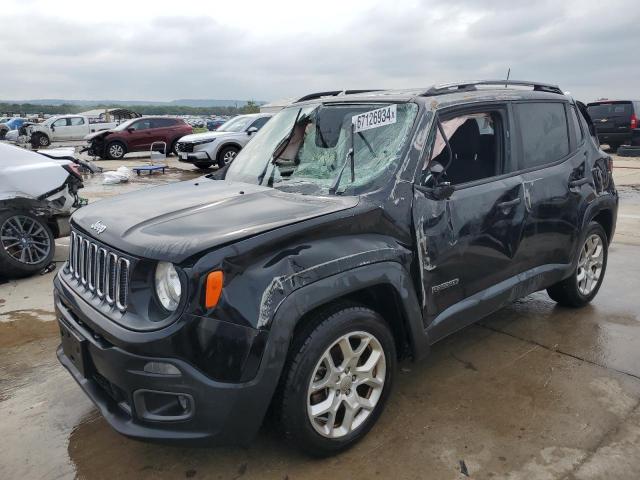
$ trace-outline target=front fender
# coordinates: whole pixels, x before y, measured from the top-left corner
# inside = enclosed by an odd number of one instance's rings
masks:
[[[275,345],[282,356],[286,357],[295,327],[303,316],[313,310],[352,293],[374,286],[385,285],[392,287],[396,293],[402,307],[411,346],[416,358],[422,357],[428,352],[429,344],[423,325],[420,305],[410,275],[399,262],[385,261],[354,268],[319,280],[297,289],[282,300],[276,310],[271,323],[270,342]],[[386,319],[390,321],[403,321],[400,319]]]

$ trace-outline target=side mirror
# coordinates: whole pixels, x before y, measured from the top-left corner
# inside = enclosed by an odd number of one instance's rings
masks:
[[[51,131],[55,132],[53,131],[55,131],[55,126],[53,125],[51,125]]]
[[[450,198],[455,191],[455,187],[450,184],[450,182],[442,182],[434,187],[432,191],[432,196],[437,200],[444,200]]]
[[[136,129],[132,127],[128,127],[130,128],[127,128],[127,132],[129,133],[133,133],[135,130]]]
[[[246,130],[247,134],[247,135],[251,135],[259,130],[255,127],[250,127]]]

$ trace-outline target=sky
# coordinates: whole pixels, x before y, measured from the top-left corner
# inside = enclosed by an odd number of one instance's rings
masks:
[[[135,100],[209,99],[270,100],[300,96],[311,92],[336,89],[428,87],[433,84],[465,80],[504,78],[511,67],[511,78],[554,83],[580,100],[589,101],[599,98],[640,98],[640,3],[636,0],[552,0],[526,1],[488,0],[370,1],[324,0],[315,3],[302,0],[151,1],[117,0],[98,2],[79,0],[2,0],[0,15],[0,63],[2,74],[1,100],[53,98]]]

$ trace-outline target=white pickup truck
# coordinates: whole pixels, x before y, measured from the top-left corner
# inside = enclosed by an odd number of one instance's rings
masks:
[[[26,124],[24,133],[26,140],[31,142],[34,147],[46,147],[50,145],[52,141],[71,140],[81,140],[87,135],[96,131],[107,130],[116,127],[119,122],[105,122],[101,119],[82,115],[65,115],[52,117],[40,124]]]

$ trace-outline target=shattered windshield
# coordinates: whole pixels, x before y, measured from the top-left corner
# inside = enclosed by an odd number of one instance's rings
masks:
[[[296,191],[315,193],[344,193],[348,191],[365,191],[373,188],[395,170],[400,160],[400,154],[406,143],[418,109],[414,103],[396,104],[370,103],[366,104],[333,104],[292,107],[283,110],[271,119],[238,155],[229,168],[225,178],[229,180],[263,185],[284,189],[295,186]]]

